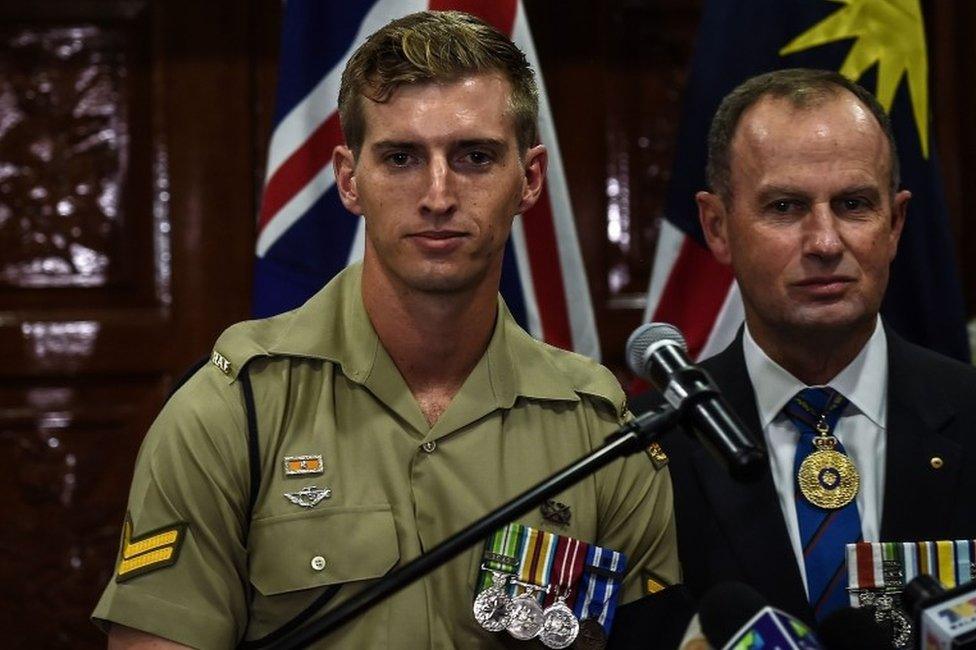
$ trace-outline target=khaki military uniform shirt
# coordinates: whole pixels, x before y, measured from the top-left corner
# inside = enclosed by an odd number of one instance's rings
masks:
[[[330,586],[343,585],[326,606],[327,610],[600,444],[626,417],[624,395],[610,372],[590,360],[537,342],[518,326],[499,299],[499,313],[489,347],[443,415],[431,427],[375,333],[361,302],[361,267],[353,265],[297,310],[269,319],[235,324],[218,339],[213,362],[195,374],[167,403],[148,433],[137,459],[118,567],[92,615],[97,623],[116,622],[198,648],[224,648],[266,635],[293,617]],[[656,468],[645,453],[615,462],[556,497],[571,508],[568,525],[552,524],[537,509],[519,522],[624,552],[630,558],[621,602],[642,596],[647,575],[667,584],[678,580],[671,487],[666,467]],[[479,544],[323,640],[320,646],[358,648],[542,647],[480,629],[471,611],[482,548]],[[259,428],[261,483],[248,532],[249,476],[246,415],[239,372],[248,363]],[[315,475],[285,475],[284,457],[322,454],[324,471]],[[311,486],[331,492],[313,508],[298,506],[284,495]]]

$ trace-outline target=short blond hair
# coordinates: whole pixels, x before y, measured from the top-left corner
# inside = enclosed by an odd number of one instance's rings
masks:
[[[426,11],[411,14],[393,21],[372,34],[352,55],[342,74],[338,102],[341,126],[347,145],[358,153],[365,136],[365,120],[361,97],[380,103],[387,102],[398,87],[405,84],[452,81],[468,73],[499,72],[510,82],[512,90],[509,101],[520,151],[524,151],[537,143],[538,94],[533,72],[524,55],[510,39],[491,26],[467,13],[455,11]]]

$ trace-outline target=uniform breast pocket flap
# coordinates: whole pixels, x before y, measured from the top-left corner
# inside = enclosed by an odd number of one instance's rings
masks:
[[[288,592],[376,578],[386,574],[399,560],[399,552],[393,516],[389,504],[323,510],[315,513],[295,513],[254,521],[250,532],[249,557],[251,583],[265,596]]]

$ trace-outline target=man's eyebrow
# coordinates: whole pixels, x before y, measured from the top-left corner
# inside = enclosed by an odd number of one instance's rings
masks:
[[[762,203],[778,198],[807,198],[810,193],[798,187],[786,185],[771,185],[761,189],[757,196],[759,201]]]
[[[507,148],[508,144],[505,140],[493,138],[473,138],[460,140],[454,145],[459,148],[488,147],[496,149],[503,150]],[[394,149],[405,150],[416,150],[423,147],[419,143],[407,140],[391,140],[378,141],[370,145],[370,149],[381,151]]]
[[[418,144],[410,141],[382,140],[371,144],[370,148],[374,150],[387,150],[396,149],[415,150],[420,148]]]
[[[479,138],[475,139],[467,139],[459,141],[458,144],[460,148],[487,147],[498,149],[504,149],[508,147],[508,143],[503,140],[492,138]]]
[[[866,195],[873,198],[879,197],[881,193],[880,189],[874,185],[859,185],[846,188],[837,193],[840,196],[848,196],[860,194]]]

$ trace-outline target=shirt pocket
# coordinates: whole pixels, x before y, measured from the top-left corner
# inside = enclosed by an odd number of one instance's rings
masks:
[[[370,505],[327,509],[316,512],[296,512],[254,521],[251,528],[249,546],[249,565],[251,582],[262,595],[269,596],[295,591],[376,578],[386,574],[398,561],[400,556],[393,515],[389,504]]]

